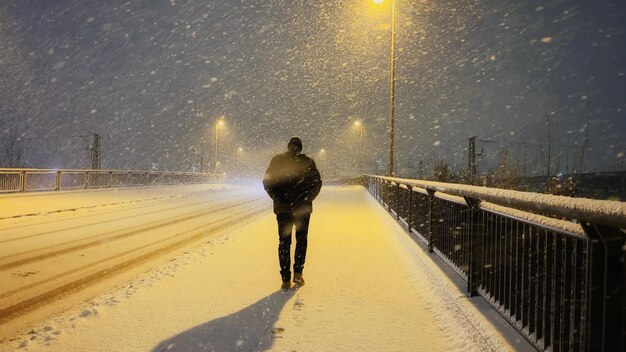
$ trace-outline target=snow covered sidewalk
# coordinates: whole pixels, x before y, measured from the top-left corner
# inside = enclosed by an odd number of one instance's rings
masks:
[[[145,274],[115,291],[101,296],[61,316],[51,319],[16,341],[0,346],[0,350],[49,351],[401,351],[486,351],[506,351],[511,349],[492,327],[393,220],[361,187],[325,187],[314,206],[309,237],[309,246],[304,274],[307,283],[304,287],[286,292],[279,291],[280,279],[278,271],[276,222],[273,213],[236,227],[169,261],[159,269]]]

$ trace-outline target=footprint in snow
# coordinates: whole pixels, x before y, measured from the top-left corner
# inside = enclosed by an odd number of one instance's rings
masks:
[[[93,308],[89,309],[86,309],[82,311],[79,315],[81,318],[85,318],[93,315],[97,315],[99,313],[97,309]]]
[[[19,271],[11,273],[12,276],[17,277],[27,277],[32,275],[36,275],[38,272],[39,271],[33,272],[34,271],[22,272]]]
[[[276,328],[272,328],[272,333],[273,335],[277,335],[282,333],[286,330],[284,328],[280,327],[274,327]]]

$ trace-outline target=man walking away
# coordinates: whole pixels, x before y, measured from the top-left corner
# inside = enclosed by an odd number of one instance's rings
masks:
[[[301,153],[303,146],[301,138],[293,137],[289,140],[286,152],[273,157],[264,175],[263,184],[266,191],[273,201],[274,209],[278,224],[279,243],[278,252],[282,282],[282,290],[288,290],[291,286],[290,251],[292,236],[292,230],[295,225],[296,239],[296,244],[293,269],[294,273],[293,283],[297,285],[304,285],[304,280],[302,276],[306,255],[309,220],[312,212],[312,201],[316,198],[320,191],[322,183],[320,174],[313,159]]]

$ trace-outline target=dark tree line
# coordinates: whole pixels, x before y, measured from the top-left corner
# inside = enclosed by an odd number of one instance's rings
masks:
[[[0,137],[0,149],[2,153],[0,156],[0,167],[11,168],[18,168],[22,166],[22,147],[21,138],[11,122],[8,127]]]

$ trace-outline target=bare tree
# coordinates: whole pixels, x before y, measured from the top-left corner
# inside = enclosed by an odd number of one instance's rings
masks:
[[[443,182],[448,182],[452,180],[452,173],[448,164],[447,160],[443,159],[436,159],[433,164],[433,180]]]
[[[19,134],[15,128],[12,121],[10,121],[6,135],[4,139],[4,156],[2,166],[10,168],[17,168],[21,166],[22,149],[21,142]]]

